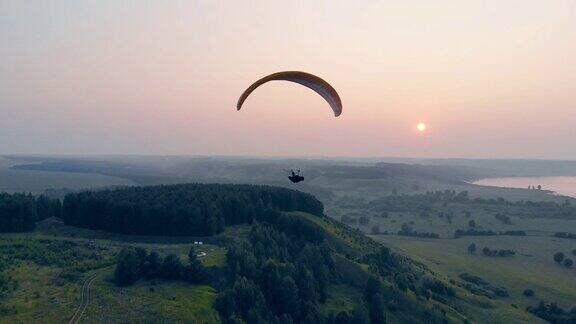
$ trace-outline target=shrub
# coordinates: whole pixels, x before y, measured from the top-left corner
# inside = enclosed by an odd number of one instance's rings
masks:
[[[450,297],[455,297],[455,290],[441,281],[429,276],[424,276],[422,279],[422,289],[428,290],[441,296]]]
[[[564,254],[561,252],[556,252],[553,257],[555,262],[559,263],[559,264],[563,262],[564,258]]]
[[[563,265],[568,268],[572,267],[573,263],[573,260],[569,258],[566,258],[565,260],[564,258]]]
[[[495,214],[495,219],[499,220],[504,224],[508,225],[512,224],[510,217],[507,216],[499,213],[496,216]]]
[[[523,291],[523,295],[527,297],[533,297],[535,294],[533,290],[531,289],[526,289]]]

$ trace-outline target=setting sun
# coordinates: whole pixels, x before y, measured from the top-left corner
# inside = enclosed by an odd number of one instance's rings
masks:
[[[422,132],[426,130],[426,124],[422,123],[418,123],[416,127],[419,132]]]

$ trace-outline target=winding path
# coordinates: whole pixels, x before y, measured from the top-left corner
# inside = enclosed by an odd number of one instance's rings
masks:
[[[93,282],[96,278],[98,274],[94,274],[85,279],[83,283],[81,291],[80,303],[71,319],[70,318],[69,324],[75,324],[79,322],[85,312],[89,302],[90,294],[90,288]]]

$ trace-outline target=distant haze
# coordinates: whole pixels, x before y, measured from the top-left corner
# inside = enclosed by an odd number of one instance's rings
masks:
[[[563,158],[576,160],[576,2],[559,0],[453,1],[34,1],[0,0],[0,153],[88,153],[363,156]],[[327,104],[309,89],[285,82],[274,82],[257,89],[244,105],[242,112],[234,111],[237,98],[251,82],[267,74],[284,70],[301,70],[317,74],[335,86],[342,98],[344,108],[341,118],[334,118]],[[428,126],[420,135],[415,129],[420,121]]]

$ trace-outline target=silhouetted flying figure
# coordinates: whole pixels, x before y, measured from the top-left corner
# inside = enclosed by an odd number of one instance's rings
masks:
[[[291,169],[290,172],[290,176],[289,174],[288,179],[293,183],[297,183],[305,180],[303,176],[300,176],[300,170],[297,170],[297,173],[293,172],[295,171]]]

